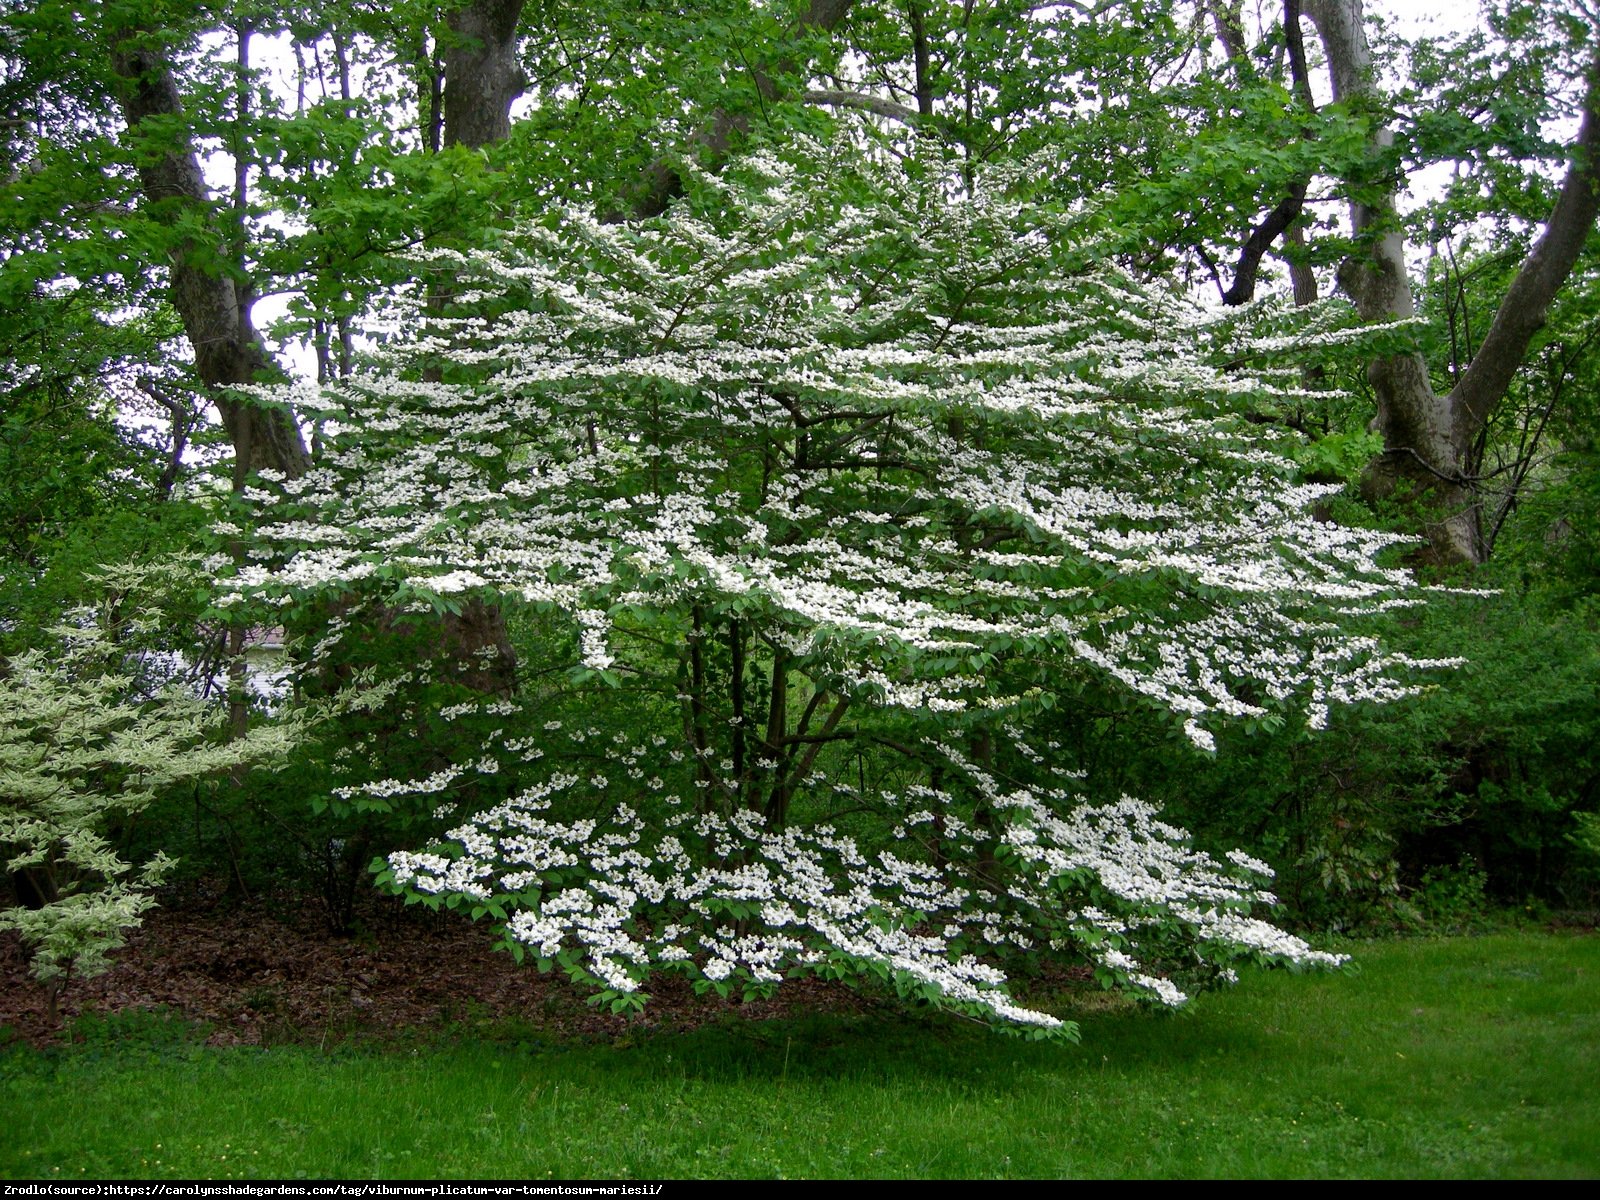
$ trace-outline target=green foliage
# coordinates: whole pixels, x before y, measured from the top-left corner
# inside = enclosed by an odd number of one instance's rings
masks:
[[[1568,841],[1579,853],[1578,870],[1594,879],[1600,879],[1600,812],[1583,811],[1572,813],[1573,828],[1568,835]]]
[[[1060,738],[1090,767],[1111,769],[1104,785],[1159,798],[1167,810],[1215,847],[1247,830],[1278,873],[1278,888],[1298,922],[1311,927],[1388,928],[1435,920],[1448,929],[1464,916],[1439,900],[1459,862],[1468,861],[1482,888],[1482,906],[1521,905],[1529,896],[1569,908],[1592,909],[1594,878],[1571,835],[1575,812],[1588,808],[1599,771],[1593,731],[1600,723],[1596,683],[1600,644],[1591,615],[1509,587],[1498,595],[1440,600],[1395,625],[1389,639],[1419,657],[1461,647],[1471,658],[1446,684],[1384,709],[1358,707],[1331,717],[1328,730],[1312,738],[1294,724],[1223,730],[1216,758],[1195,764],[1147,717],[1087,696]]]
[[[1408,50],[1402,91],[1397,101],[1402,117],[1399,129],[1400,149],[1409,169],[1449,161],[1457,167],[1439,198],[1419,207],[1416,219],[1425,245],[1458,238],[1487,238],[1503,246],[1549,215],[1553,195],[1552,167],[1564,158],[1564,140],[1552,127],[1564,94],[1588,69],[1594,33],[1593,16],[1580,3],[1485,0],[1481,22],[1457,38],[1424,38]]]
[[[1369,464],[1382,450],[1382,436],[1367,430],[1338,430],[1310,440],[1290,453],[1310,481],[1349,484],[1357,483]]]
[[[1257,358],[1295,385],[1249,415],[1298,434],[1278,444],[1310,481],[1355,484],[1376,451],[1363,357],[1415,340],[1443,393],[1461,375],[1550,202],[1572,90],[1592,51],[1593,19],[1581,5],[1497,0],[1460,36],[1378,45],[1380,65],[1402,75],[1393,106],[1306,105],[1293,86],[1277,11],[1147,0],[1094,9],[991,0],[856,5],[835,33],[795,33],[797,6],[741,1],[525,5],[521,57],[529,88],[510,140],[472,153],[429,146],[449,5],[107,3],[13,0],[0,17],[0,631],[0,651],[41,648],[99,567],[201,542],[215,509],[185,483],[205,457],[210,398],[191,386],[165,267],[180,246],[250,293],[289,295],[276,336],[310,343],[327,378],[358,366],[362,350],[392,335],[371,319],[387,290],[417,284],[408,248],[504,246],[511,219],[574,203],[596,214],[625,209],[645,170],[681,154],[715,169],[710,131],[729,133],[734,148],[803,132],[846,136],[900,161],[927,197],[969,192],[986,164],[1054,162],[1013,185],[1033,202],[1071,212],[1140,279],[1222,280],[1248,230],[1300,180],[1312,183],[1298,260],[1326,269],[1350,247],[1335,227],[1342,204],[1441,163],[1454,167],[1443,194],[1407,218],[1413,243],[1431,249],[1418,326],[1361,348],[1276,346]],[[1391,917],[1427,874],[1467,858],[1487,873],[1489,897],[1585,904],[1594,886],[1571,839],[1576,814],[1595,809],[1594,597],[1600,574],[1600,430],[1596,274],[1591,254],[1561,298],[1471,458],[1503,597],[1450,606],[1394,628],[1395,643],[1422,657],[1468,656],[1476,663],[1457,683],[1399,709],[1338,715],[1320,741],[1272,710],[1216,732],[1223,755],[1197,764],[1166,718],[1077,676],[1060,680],[1025,639],[984,662],[930,654],[922,667],[990,671],[1083,766],[1164,799],[1219,846],[1260,836],[1302,921],[1343,925]],[[458,764],[494,725],[456,710],[473,689],[439,649],[436,618],[460,615],[463,598],[397,588],[389,599],[426,608],[328,649],[308,699],[384,677],[389,710],[348,709],[297,748],[283,772],[224,789],[209,782],[157,796],[133,832],[148,855],[165,843],[245,880],[313,879],[337,924],[369,855],[437,831],[432,805],[342,797],[339,788]],[[671,653],[641,674],[582,666],[578,627],[526,606],[508,611],[530,707],[524,737],[595,721],[606,738],[677,723]],[[108,52],[120,25],[146,25],[171,53],[184,112],[133,134],[121,127]],[[217,182],[230,154],[246,165],[244,191],[175,222],[140,189],[138,164],[193,146]],[[860,739],[819,752],[818,769],[895,789],[909,778],[889,750]],[[168,606],[161,641],[197,662],[216,658],[226,622],[197,603]],[[705,419],[692,432],[746,457],[721,482],[741,497],[758,487],[758,450]],[[615,614],[628,638],[681,644],[688,620]],[[1104,609],[1150,604],[1154,582],[1092,580]],[[898,105],[898,118],[806,98],[820,88]],[[301,657],[321,645],[331,606],[288,631]],[[511,781],[482,772],[466,790],[472,804],[496,801]],[[751,663],[743,681],[752,711],[772,700],[768,675]],[[906,290],[927,312],[951,312],[957,291]],[[232,24],[254,29],[255,68],[239,70]],[[1397,126],[1394,151],[1369,155],[1367,137],[1378,121]],[[724,638],[714,638],[707,666],[716,680],[733,678]],[[418,367],[466,384],[471,374],[437,354]],[[1230,12],[1239,13],[1240,54],[1213,36]],[[914,723],[898,719],[872,734],[905,745]],[[686,172],[704,212],[719,184]],[[470,520],[438,532],[470,541]],[[860,187],[840,205],[877,203]],[[335,412],[317,433],[340,436]],[[640,387],[630,405],[663,398]]]
[[[1477,864],[1467,858],[1452,866],[1431,867],[1425,870],[1409,900],[1429,927],[1439,930],[1460,931],[1472,929],[1488,916],[1490,902],[1486,892],[1488,876]]]
[[[160,317],[109,324],[94,309],[104,298],[79,289],[31,285],[11,303],[0,302],[0,479],[0,576],[20,572],[29,580],[38,579],[59,544],[84,528],[147,508],[172,446],[164,430],[152,420],[154,404],[136,390],[134,377],[142,373],[153,390],[160,373],[136,365],[141,357],[159,355],[161,336],[170,334]],[[0,259],[0,286],[17,265],[14,257]]]
[[[54,404],[44,397],[12,395],[0,420],[0,473],[9,483],[0,502],[0,562],[35,565],[62,534],[79,522],[103,512],[113,498],[106,495],[123,450],[109,411],[74,411],[69,402]]]

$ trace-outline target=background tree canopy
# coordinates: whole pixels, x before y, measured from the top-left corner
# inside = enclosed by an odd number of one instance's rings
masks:
[[[766,989],[791,970],[879,980],[908,996],[1040,1026],[1003,983],[1052,951],[1161,999],[1230,974],[1235,959],[1316,960],[1252,914],[1264,859],[1303,926],[1463,918],[1487,898],[1591,905],[1595,878],[1595,231],[1600,175],[1596,14],[1583,4],[1492,3],[1445,36],[1401,42],[1347,0],[1059,3],[802,3],[281,5],[19,0],[0,17],[1,596],[0,649],[8,679],[93,627],[106,645],[59,680],[111,719],[170,720],[177,700],[117,661],[155,637],[212,711],[208,731],[122,825],[104,805],[78,805],[83,832],[142,862],[161,852],[245,890],[289,879],[346,927],[375,854],[382,882],[506,921],[507,941],[629,1007],[652,970],[683,970],[704,987]],[[31,843],[3,821],[16,905],[37,928],[116,865]],[[142,566],[209,553],[207,577],[149,607]],[[251,681],[252,645],[283,632],[272,699]],[[34,794],[18,783],[0,801],[25,825]],[[22,763],[42,736],[19,723],[5,734]],[[274,771],[246,770],[254,740],[274,745]]]

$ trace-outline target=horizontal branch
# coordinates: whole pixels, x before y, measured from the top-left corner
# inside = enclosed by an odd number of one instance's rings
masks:
[[[781,746],[822,744],[837,741],[855,740],[859,736],[855,729],[847,732],[842,732],[788,735],[780,739],[777,745]]]
[[[1292,185],[1287,196],[1253,229],[1242,248],[1235,269],[1235,279],[1233,285],[1221,295],[1224,305],[1237,306],[1248,303],[1253,299],[1261,260],[1277,238],[1285,233],[1302,212],[1307,189],[1306,182],[1301,180]]]
[[[773,392],[771,396],[792,416],[796,429],[804,429],[825,423],[842,420],[881,420],[885,413],[851,409],[838,410],[810,415],[805,414],[795,398],[781,392]]]
[[[800,97],[802,102],[840,108],[848,108],[863,111],[907,124],[917,124],[921,119],[921,114],[916,110],[888,99],[871,94],[839,89],[815,89],[804,92]]]
[[[808,460],[802,464],[796,464],[795,469],[809,471],[855,469],[883,469],[904,470],[917,475],[928,476],[930,472],[926,466],[901,459],[887,458],[868,458],[863,457],[816,461]]]

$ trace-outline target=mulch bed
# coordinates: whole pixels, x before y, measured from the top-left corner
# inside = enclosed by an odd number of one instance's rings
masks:
[[[611,1038],[641,1029],[688,1028],[737,1014],[755,1020],[825,1011],[863,1011],[869,1003],[843,987],[807,980],[785,982],[773,999],[741,1004],[698,995],[677,975],[654,980],[645,1013],[627,1018],[596,1010],[558,972],[545,975],[490,948],[495,933],[455,913],[431,913],[374,897],[361,916],[357,935],[330,934],[312,911],[268,903],[235,904],[193,895],[152,910],[114,958],[114,968],[94,979],[74,981],[61,997],[59,1021],[49,1020],[44,989],[27,974],[27,956],[14,932],[0,933],[0,1042],[17,1037],[37,1045],[83,1035],[96,1018],[154,1009],[203,1027],[208,1042],[219,1045],[306,1043],[435,1036],[457,1030],[520,1026],[533,1035],[565,1040]]]

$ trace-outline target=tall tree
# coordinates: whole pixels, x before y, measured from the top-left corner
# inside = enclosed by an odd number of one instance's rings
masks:
[[[252,283],[232,250],[236,248],[206,184],[188,131],[183,102],[172,66],[171,36],[156,24],[154,14],[112,10],[104,35],[145,202],[173,234],[168,265],[171,298],[193,349],[196,373],[215,403],[234,448],[236,488],[249,474],[268,468],[296,478],[310,465],[308,451],[292,412],[282,407],[264,407],[231,388],[263,382],[276,371],[250,317],[255,298]]]
[[[1475,478],[1474,442],[1507,390],[1555,297],[1573,270],[1600,213],[1600,49],[1588,61],[1579,128],[1558,197],[1532,247],[1498,307],[1492,325],[1467,369],[1446,393],[1434,390],[1425,358],[1413,351],[1374,358],[1367,371],[1377,399],[1377,426],[1384,439],[1384,453],[1367,474],[1367,489],[1374,497],[1418,502],[1432,562],[1440,564],[1476,563],[1486,557],[1481,508]],[[1361,248],[1340,266],[1338,280],[1365,320],[1379,321],[1412,317],[1415,309],[1393,190],[1352,199],[1350,220]],[[1326,51],[1336,99],[1355,103],[1382,104],[1361,0],[1305,0]],[[1373,135],[1372,151],[1380,156],[1393,144],[1393,133],[1380,127]]]

